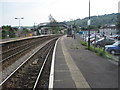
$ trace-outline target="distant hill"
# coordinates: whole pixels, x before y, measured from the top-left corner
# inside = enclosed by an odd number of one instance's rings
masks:
[[[91,16],[91,26],[98,26],[96,27],[101,26],[103,26],[107,24],[107,25],[116,24],[117,24],[118,17],[117,19],[118,13],[111,13],[113,14],[108,14],[96,16]],[[72,21],[65,22],[68,24],[69,25],[75,22],[75,23],[76,24],[80,26],[81,27],[86,27],[87,25],[88,17],[87,17],[83,19],[78,19],[74,20],[74,22]]]
[[[20,26],[23,28],[33,28],[33,26]],[[19,26],[12,26],[15,28],[19,28]]]

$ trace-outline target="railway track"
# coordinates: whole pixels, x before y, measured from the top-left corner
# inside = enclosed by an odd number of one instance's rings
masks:
[[[19,67],[12,72],[7,78],[0,83],[0,85],[3,89],[12,88],[32,88],[34,90],[37,88],[48,88],[49,81],[49,77],[50,71],[52,54],[55,42],[56,42],[57,38],[51,40],[43,46],[38,50],[35,52],[20,65],[19,66]]]
[[[19,44],[21,45],[17,45],[12,48],[6,50],[2,50],[4,51],[0,54],[2,54],[2,58],[3,60],[11,55],[12,55],[17,52],[22,50],[27,47],[28,47],[37,42],[37,40],[32,41],[31,39],[31,41],[22,43]],[[39,40],[38,39],[38,41],[39,41]]]
[[[1,43],[2,45],[2,50],[4,51],[8,51],[8,50],[16,47],[17,46],[18,46],[31,42],[36,40],[42,37],[35,38],[35,37],[31,38],[23,38],[15,40],[5,41]]]
[[[49,36],[50,35],[46,36],[48,35],[44,36],[36,36],[29,38],[31,37],[27,38],[23,38],[15,40],[8,41],[2,42],[0,42],[0,44],[2,47],[2,53],[0,54],[4,53],[3,54],[7,52],[15,49],[16,48],[23,46],[25,44],[29,44],[30,42],[34,42],[41,39],[47,39],[49,37],[53,37],[56,35],[51,36],[53,35]]]
[[[21,57],[23,56],[30,51],[42,43],[53,38],[54,38],[54,36],[52,37],[44,37],[43,39],[43,37],[30,40],[25,41],[27,40],[24,41],[24,43],[22,39],[22,43],[21,41],[19,46],[18,43],[18,42],[17,40],[17,44],[14,45],[14,49],[12,46],[10,49],[4,51],[4,49],[2,53],[1,52],[2,57],[2,61],[1,59],[0,63],[2,63],[2,68],[1,66],[0,71],[3,70],[9,66]],[[18,45],[18,46],[15,47],[15,45]],[[8,44],[9,47],[13,45],[11,45],[9,46]]]
[[[9,50],[3,54],[1,55],[6,57],[2,58],[2,61],[1,59],[0,63],[2,63],[2,70],[3,70],[7,67],[13,63],[21,57],[36,47],[45,41],[47,40],[42,39],[44,40],[39,40],[25,44],[26,45],[19,46]]]

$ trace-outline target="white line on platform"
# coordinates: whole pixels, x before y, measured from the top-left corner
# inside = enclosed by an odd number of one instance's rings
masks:
[[[72,57],[68,51],[64,42],[65,41],[63,37],[61,40],[61,43],[62,49],[65,59],[65,60],[69,69],[71,76],[76,86],[76,88],[90,88],[89,84],[88,83],[82,74],[80,70],[76,64]]]
[[[54,77],[54,65],[55,59],[56,47],[58,42],[60,38],[56,41],[55,45],[52,57],[51,67],[49,80],[49,90],[53,89]]]

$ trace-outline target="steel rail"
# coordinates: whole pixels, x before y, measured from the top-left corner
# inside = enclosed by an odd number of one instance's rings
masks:
[[[1,53],[0,54],[4,54],[5,53],[13,50],[24,46],[35,42],[31,42],[29,43],[25,44],[27,43],[21,45],[14,48],[9,49]]]
[[[30,56],[21,64],[10,74],[0,83],[0,88],[7,80],[8,82],[8,79],[14,75],[24,64],[25,66],[25,62],[26,64],[29,60],[30,59],[39,51],[43,48],[50,42],[56,39],[56,38],[53,39],[45,43],[45,45],[41,46],[41,48],[36,50],[31,56]]]
[[[32,45],[24,49],[22,49],[22,50],[11,55],[1,60],[0,63],[16,55],[32,47],[33,46],[35,45]]]
[[[0,63],[2,63],[3,61],[7,60],[7,59],[12,58],[13,56],[18,55],[20,53],[34,46],[34,44],[37,44],[39,40],[34,42],[33,45],[29,46],[24,49],[23,49],[19,51],[14,53],[14,54],[8,56],[9,56],[1,60]],[[37,43],[36,42],[37,42]],[[32,44],[32,43],[31,44]]]
[[[53,47],[52,46],[47,54],[45,59],[40,70],[36,80],[34,85],[33,90],[35,90],[39,81],[40,78],[43,70],[47,61],[48,58]]]
[[[14,48],[9,49],[1,53],[0,54],[1,55],[7,53],[16,49],[19,49],[25,46],[29,45],[38,41],[39,41],[38,39],[37,41],[33,41],[29,43],[26,43],[22,45],[18,46]]]

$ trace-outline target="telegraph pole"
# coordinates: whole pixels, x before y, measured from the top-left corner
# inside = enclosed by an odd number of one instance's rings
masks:
[[[89,1],[89,14],[88,27],[88,49],[90,49],[90,0]]]

